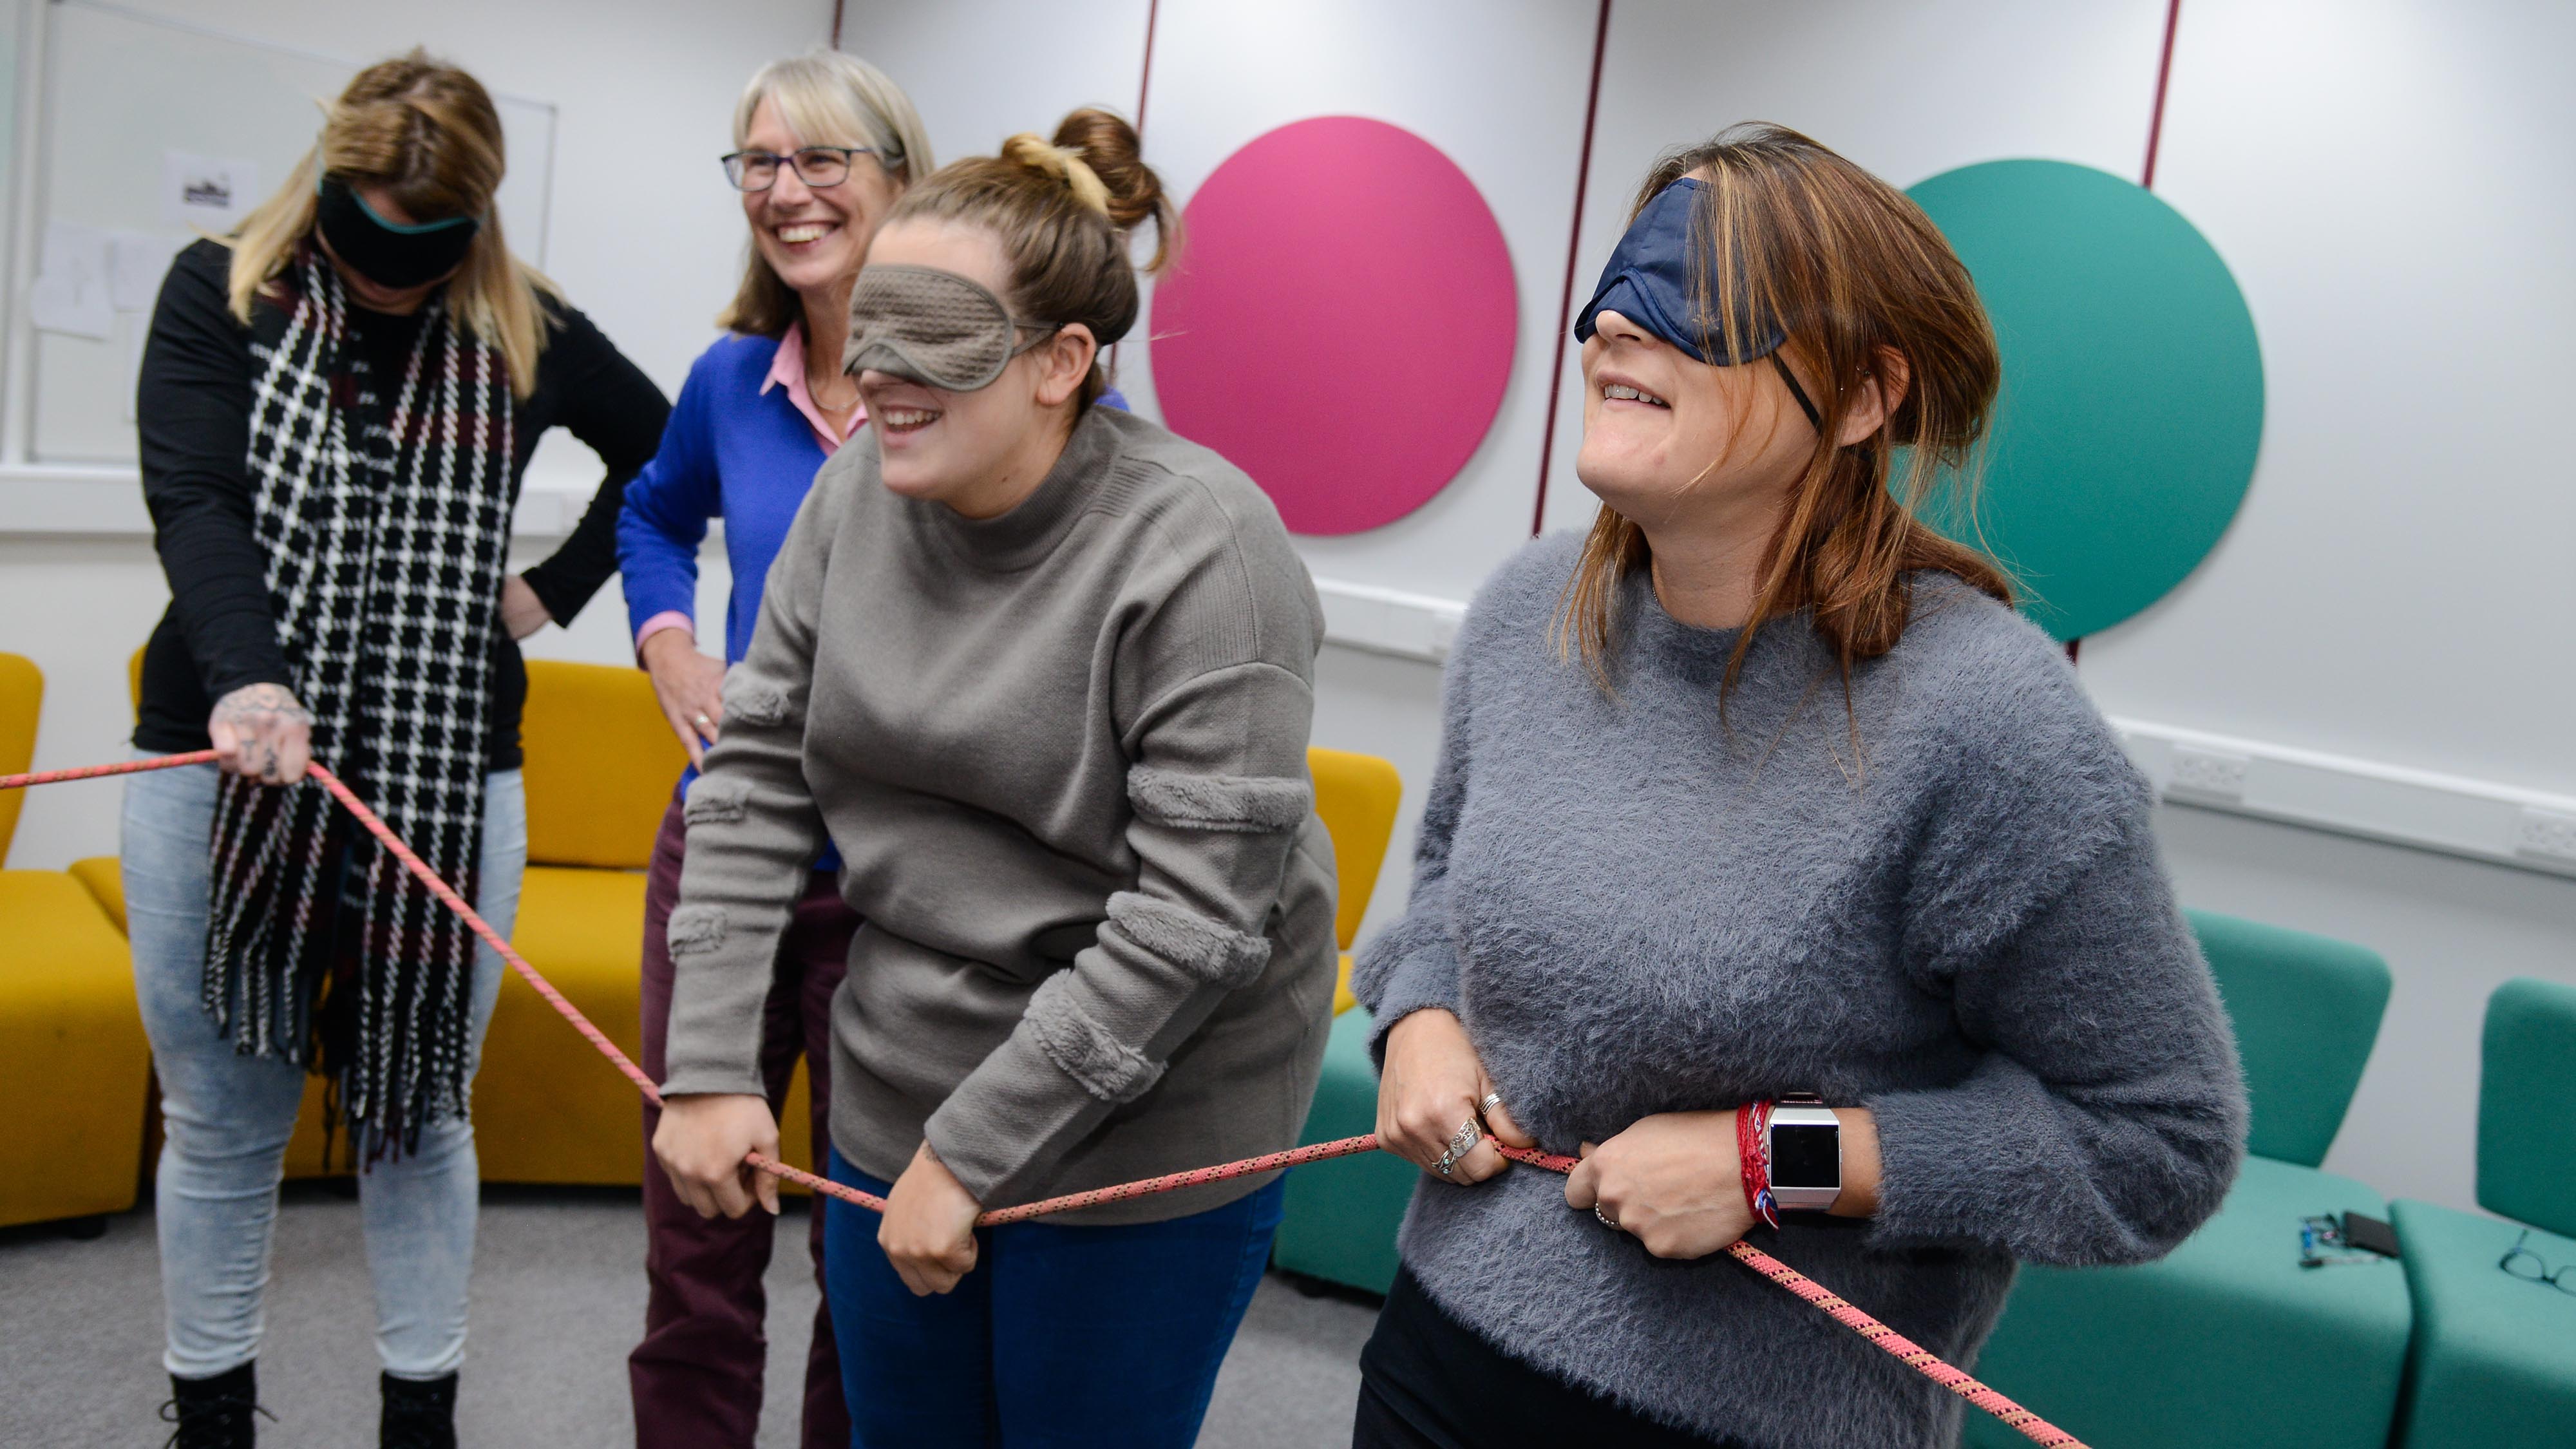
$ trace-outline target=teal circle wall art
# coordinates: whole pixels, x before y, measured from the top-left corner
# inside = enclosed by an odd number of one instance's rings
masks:
[[[2247,493],[2259,447],[2264,407],[2263,365],[2250,311],[2220,255],[2182,215],[2152,193],[2107,172],[2054,160],[2009,160],[1972,165],[1933,176],[1908,190],[1952,243],[1972,275],[1996,328],[2004,379],[1988,447],[1974,533],[2028,591],[2023,610],[2061,641],[2098,633],[2143,611],[2193,572],[2221,538]],[[1956,537],[1969,534],[1951,496],[1934,499],[1930,518]]]

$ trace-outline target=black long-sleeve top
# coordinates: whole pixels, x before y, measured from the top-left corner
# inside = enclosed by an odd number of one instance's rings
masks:
[[[253,533],[247,440],[258,347],[273,348],[283,336],[288,312],[262,297],[246,329],[227,311],[228,248],[202,240],[178,254],[158,296],[141,364],[137,408],[142,484],[173,601],[146,646],[135,744],[142,750],[174,752],[207,748],[211,703],[234,689],[263,682],[293,687],[265,585],[265,556]],[[540,293],[549,324],[533,394],[514,408],[512,495],[544,431],[563,425],[602,458],[605,474],[579,525],[553,554],[523,575],[554,621],[567,624],[616,571],[615,526],[626,484],[656,452],[670,409],[664,395],[579,310]],[[352,307],[343,361],[349,382],[334,392],[352,410],[352,429],[383,428],[421,318],[384,316]],[[516,643],[495,623],[487,756],[494,771],[517,767],[526,672]]]

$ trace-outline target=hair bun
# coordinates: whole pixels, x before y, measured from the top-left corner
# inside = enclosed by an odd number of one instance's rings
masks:
[[[1108,187],[1076,148],[1052,144],[1033,133],[1018,133],[1006,139],[1001,148],[1003,158],[1047,175],[1068,186],[1079,204],[1115,221]]]
[[[1177,240],[1178,220],[1157,174],[1143,161],[1140,136],[1126,120],[1104,108],[1084,107],[1067,114],[1055,131],[1052,149],[1073,152],[1105,185],[1107,214],[1118,231],[1128,232],[1150,219],[1156,225],[1157,247],[1145,271],[1160,269]]]

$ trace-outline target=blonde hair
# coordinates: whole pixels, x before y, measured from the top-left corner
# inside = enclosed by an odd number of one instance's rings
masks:
[[[416,49],[362,70],[327,110],[321,135],[280,186],[229,237],[228,305],[237,322],[249,326],[254,299],[273,285],[314,233],[319,180],[327,174],[354,185],[379,185],[415,221],[474,215],[481,221],[465,260],[446,288],[450,325],[502,353],[515,395],[523,400],[534,391],[537,359],[545,344],[545,320],[536,293],[560,295],[549,280],[509,254],[494,198],[505,171],[504,139],[498,114],[485,88],[468,73]]]
[[[858,57],[834,50],[820,50],[770,63],[751,78],[736,107],[732,131],[735,149],[746,147],[751,126],[762,101],[774,101],[781,118],[802,145],[867,146],[901,189],[927,175],[934,166],[929,139],[913,102],[889,76]],[[718,315],[717,325],[733,331],[776,338],[802,317],[801,302],[753,245],[748,247],[744,275],[732,302]]]
[[[1177,244],[1179,220],[1155,172],[1142,161],[1139,137],[1125,120],[1094,107],[1068,113],[1050,141],[1027,132],[1010,137],[997,155],[955,162],[906,192],[887,219],[918,216],[965,223],[992,231],[1009,265],[1014,312],[1034,322],[1059,327],[1081,322],[1104,350],[1130,330],[1141,308],[1136,267],[1130,259],[1128,240],[1133,228],[1151,219],[1158,243],[1145,272],[1161,269]],[[1076,412],[1091,405],[1109,387],[1105,367],[1096,359],[1081,391]]]

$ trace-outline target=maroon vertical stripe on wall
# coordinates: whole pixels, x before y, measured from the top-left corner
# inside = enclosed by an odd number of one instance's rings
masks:
[[[2181,0],[2169,0],[2152,107],[2150,129],[2140,185],[2148,190],[2153,188],[2166,103]]]
[[[1150,91],[1150,76],[1160,0],[1149,0],[1149,5],[1142,65],[1140,72],[1139,98],[1134,119],[1134,128],[1141,144],[1146,121],[1146,109]]]
[[[1580,238],[1611,9],[1610,0],[1600,0],[1580,151],[1572,221],[1542,443],[1542,451],[1532,525],[1533,538],[1542,531],[1554,435],[1559,409],[1564,357],[1570,326],[1571,301],[1576,284]]]

